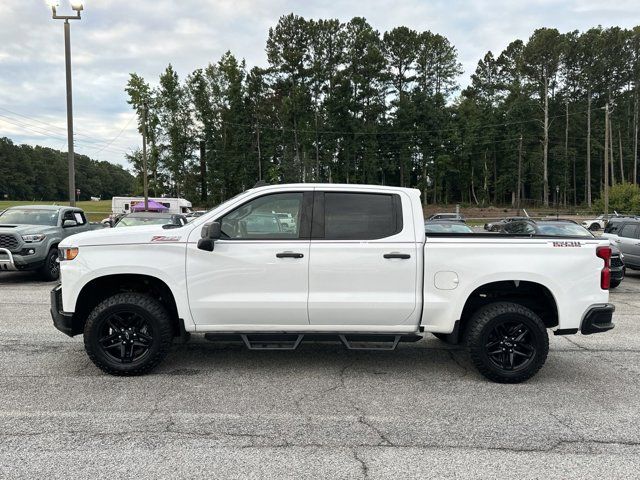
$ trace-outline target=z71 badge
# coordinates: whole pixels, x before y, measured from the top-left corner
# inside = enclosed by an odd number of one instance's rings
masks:
[[[179,236],[154,236],[151,238],[151,242],[176,242],[180,240],[182,238]]]
[[[580,241],[552,241],[553,247],[581,247],[582,245]]]

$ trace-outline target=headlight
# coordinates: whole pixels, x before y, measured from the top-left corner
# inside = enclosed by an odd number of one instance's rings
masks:
[[[31,234],[29,235],[23,235],[22,238],[26,243],[35,243],[43,241],[46,237],[46,235],[44,234]]]
[[[59,251],[59,257],[60,261],[70,261],[75,259],[79,253],[79,249],[76,247],[68,247],[64,248],[60,248]]]

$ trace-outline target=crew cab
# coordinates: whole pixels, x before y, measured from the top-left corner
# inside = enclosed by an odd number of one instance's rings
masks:
[[[9,208],[0,214],[0,271],[14,271],[37,270],[45,280],[50,281],[57,280],[59,276],[58,251],[58,244],[65,238],[71,235],[88,231],[91,227],[82,209],[71,207],[30,205]]]
[[[105,230],[70,237],[61,243],[61,284],[51,292],[51,312],[55,327],[70,336],[83,334],[85,349],[96,366],[113,375],[133,375],[148,372],[165,358],[173,341],[201,333],[211,340],[239,339],[250,349],[294,349],[304,340],[336,340],[350,349],[394,349],[400,342],[421,340],[428,332],[451,344],[461,343],[468,349],[472,362],[484,376],[496,382],[517,383],[532,377],[548,357],[548,330],[557,335],[590,334],[611,330],[614,306],[608,303],[610,245],[607,240],[592,238],[525,237],[505,234],[426,233],[419,190],[381,186],[322,184],[293,184],[258,187],[244,192],[180,228],[150,227]],[[293,228],[248,228],[257,218],[274,212],[291,214]]]

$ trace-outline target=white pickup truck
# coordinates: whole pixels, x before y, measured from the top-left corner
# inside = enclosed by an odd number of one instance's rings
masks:
[[[148,372],[165,358],[174,339],[188,340],[191,333],[205,333],[210,340],[240,339],[251,349],[295,349],[302,340],[339,340],[349,349],[394,349],[399,342],[420,340],[427,331],[448,343],[464,343],[477,370],[494,382],[517,383],[532,377],[545,362],[548,351],[548,328],[558,335],[600,333],[612,329],[613,305],[609,304],[609,240],[488,234],[426,234],[419,190],[378,186],[323,184],[291,184],[260,187],[245,191],[183,227],[161,226],[106,230],[75,235],[61,242],[61,284],[51,292],[51,312],[56,328],[69,335],[84,334],[85,349],[93,362],[107,374],[132,375]],[[284,212],[295,220],[284,229],[278,218]]]

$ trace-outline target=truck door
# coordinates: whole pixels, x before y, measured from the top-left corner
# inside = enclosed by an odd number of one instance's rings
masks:
[[[392,326],[417,321],[417,293],[418,257],[409,195],[378,193],[362,191],[316,191],[314,198],[312,233],[310,252],[309,299],[309,320],[312,325],[334,325],[342,330],[347,324],[356,330],[374,325]]]
[[[640,228],[638,224],[634,223],[627,223],[618,231],[618,235],[614,241],[620,250],[624,255],[624,262],[634,266],[640,266]]]
[[[188,245],[186,273],[189,301],[192,315],[196,325],[224,326],[261,325],[308,325],[307,307],[309,251],[311,220],[312,191],[267,194],[250,200],[218,219],[222,227],[222,238],[216,241],[212,252],[200,250],[191,239]],[[290,228],[284,228],[273,212],[289,212],[293,220]]]

